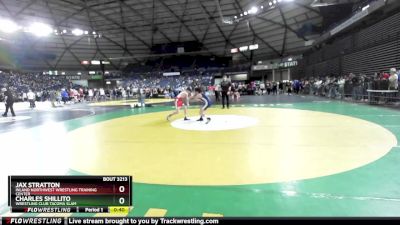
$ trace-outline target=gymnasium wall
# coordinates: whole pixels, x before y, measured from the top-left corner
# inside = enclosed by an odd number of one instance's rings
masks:
[[[325,44],[322,48],[311,53],[307,53],[294,71],[294,77],[303,77],[333,75],[345,75],[351,72],[357,74],[361,73],[369,75],[373,75],[376,72],[387,71],[392,67],[400,68],[400,12],[399,12],[379,22],[361,30],[336,40],[331,43]]]

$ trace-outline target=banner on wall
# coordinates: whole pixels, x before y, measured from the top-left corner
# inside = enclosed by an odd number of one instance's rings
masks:
[[[296,61],[289,61],[278,63],[262,65],[256,65],[252,66],[252,70],[255,71],[267,70],[278,69],[283,69],[297,66],[298,65],[298,61],[294,60]]]
[[[177,76],[181,75],[180,72],[166,72],[162,74],[164,75],[162,76]]]

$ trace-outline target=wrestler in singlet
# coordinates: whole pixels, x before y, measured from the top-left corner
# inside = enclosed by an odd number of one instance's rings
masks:
[[[178,114],[182,106],[184,106],[184,120],[189,120],[187,117],[187,108],[189,104],[190,93],[190,89],[186,89],[179,93],[175,100],[175,111],[170,114],[167,116],[167,120],[170,121],[170,118],[174,115]]]

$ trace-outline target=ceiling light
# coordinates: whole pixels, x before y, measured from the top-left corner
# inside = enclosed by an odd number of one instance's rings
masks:
[[[17,24],[10,20],[6,19],[1,19],[0,22],[0,31],[4,32],[5,33],[12,33],[16,31],[21,28],[17,25]]]
[[[271,2],[269,2],[269,6],[272,6],[273,3]]]
[[[72,32],[72,34],[76,36],[80,36],[83,35],[84,31],[80,29],[74,29]]]
[[[246,10],[244,13],[245,16],[248,14]]]
[[[65,29],[64,28],[63,33],[67,33],[67,30]]]
[[[53,32],[53,30],[49,25],[42,23],[33,23],[28,29],[29,32],[35,35],[40,37],[44,36],[48,36],[49,34]]]
[[[97,33],[94,31],[91,33],[94,35]]]
[[[259,45],[258,47],[258,44],[254,44],[249,46],[249,50],[254,50],[258,49]]]
[[[87,35],[88,33],[88,31],[84,31],[84,34]]]
[[[100,61],[98,60],[92,60],[91,63],[93,65],[100,65]]]
[[[371,6],[369,4],[365,6],[362,8],[362,11],[368,10],[367,9]]]
[[[250,14],[256,14],[258,12],[258,8],[254,6],[247,12]]]
[[[248,50],[248,46],[243,46],[239,48],[240,52],[243,52]]]

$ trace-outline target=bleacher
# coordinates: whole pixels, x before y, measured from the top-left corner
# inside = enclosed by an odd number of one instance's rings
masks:
[[[399,67],[400,61],[400,40],[396,40],[398,41],[391,42],[373,47],[344,56],[342,62],[342,71],[345,75],[351,72],[358,74],[363,73],[367,75],[372,75],[376,72],[385,71],[392,67]]]
[[[173,56],[161,58],[156,58],[148,59],[145,63],[141,63],[129,64],[124,70],[125,74],[136,74],[154,72],[178,72],[176,71],[185,72],[199,71],[218,72],[223,70],[229,66],[230,58],[228,57],[216,57],[204,56],[176,55],[178,56]]]
[[[355,45],[354,48],[359,49],[377,45],[381,43],[389,41],[393,38],[398,39],[400,32],[400,12],[390,17],[363,30],[354,35],[355,42],[354,40]]]
[[[362,73],[367,75],[371,75],[377,72],[385,70],[392,67],[400,67],[400,12],[389,17],[360,31],[336,40],[329,44],[325,44],[322,48],[305,56],[302,63],[305,67],[304,71],[306,76],[317,76],[334,74],[338,75],[343,74],[347,74],[351,72],[356,73]]]

